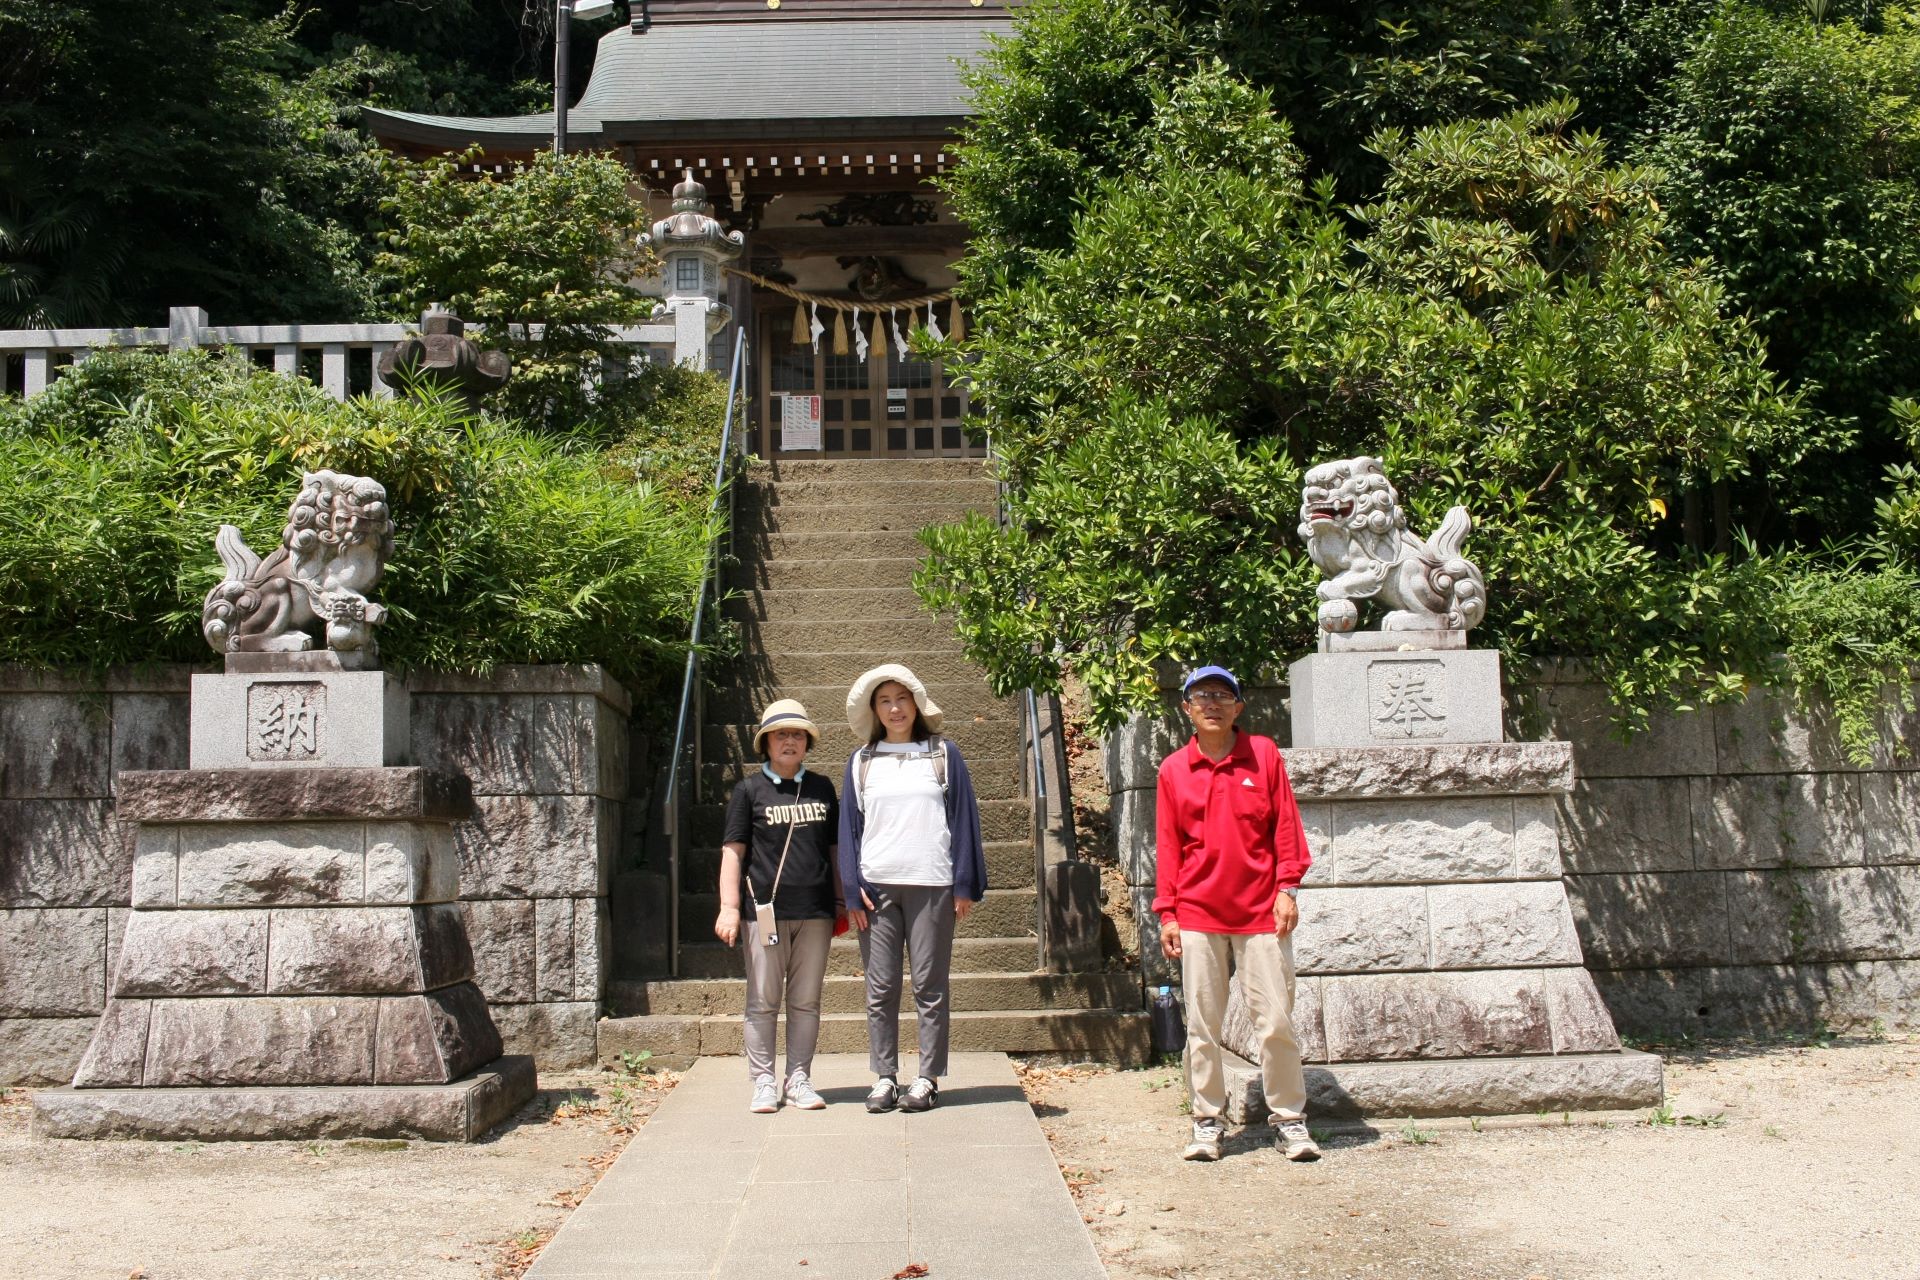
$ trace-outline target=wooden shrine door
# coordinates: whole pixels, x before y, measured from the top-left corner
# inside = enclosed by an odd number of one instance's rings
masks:
[[[792,329],[794,306],[791,299],[776,295],[756,300],[755,451],[763,457],[984,457],[985,443],[968,440],[961,426],[968,406],[966,392],[948,379],[943,361],[922,361],[897,351],[889,340],[886,358],[860,359],[851,340],[846,356],[832,354],[832,316],[821,313],[828,328],[817,353],[810,342],[795,346]],[[820,397],[821,449],[787,452],[781,430],[786,396]],[[863,312],[862,325],[871,325],[871,313]]]

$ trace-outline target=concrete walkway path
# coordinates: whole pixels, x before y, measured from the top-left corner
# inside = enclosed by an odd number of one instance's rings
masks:
[[[935,1111],[868,1115],[862,1105],[871,1080],[863,1056],[831,1055],[815,1060],[814,1082],[830,1105],[823,1111],[752,1115],[742,1058],[702,1058],[688,1073],[540,1255],[526,1280],[677,1280],[682,1277],[735,1277],[746,1280],[887,1280],[918,1262],[930,1280],[1105,1280],[1106,1272],[1006,1055],[997,1053],[955,1054]],[[902,1085],[912,1079],[912,1058],[902,1066]]]

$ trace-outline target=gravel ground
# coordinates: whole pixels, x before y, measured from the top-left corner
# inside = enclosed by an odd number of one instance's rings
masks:
[[[1178,1071],[1033,1070],[1026,1074],[1029,1092],[1115,1280],[1172,1277],[1236,1280],[1301,1275],[1330,1280],[1358,1277],[1675,1280],[1789,1276],[1796,1280],[1920,1280],[1920,1037],[1794,1045],[1726,1044],[1668,1054],[1668,1111],[1461,1121],[1384,1122],[1329,1137],[1325,1160],[1292,1166],[1245,1135],[1231,1135],[1219,1165],[1187,1164],[1176,1159],[1188,1125]]]
[[[541,1076],[542,1091],[514,1119],[477,1144],[340,1141],[204,1144],[47,1140],[29,1136],[30,1090],[0,1090],[0,1279],[25,1280],[342,1280],[377,1276],[383,1280],[504,1280],[519,1273],[670,1089],[675,1078],[666,1073],[627,1080],[603,1075]]]

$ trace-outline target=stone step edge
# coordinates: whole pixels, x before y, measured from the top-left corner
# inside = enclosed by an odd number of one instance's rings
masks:
[[[1305,1063],[1309,1119],[1424,1118],[1453,1116],[1534,1115],[1543,1112],[1630,1110],[1657,1106],[1664,1100],[1664,1065],[1657,1055],[1626,1049],[1611,1052]],[[1228,1120],[1245,1125],[1267,1117],[1260,1068],[1224,1049]]]

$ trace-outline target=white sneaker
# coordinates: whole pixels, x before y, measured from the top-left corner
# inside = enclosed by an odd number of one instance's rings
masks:
[[[778,1112],[780,1102],[780,1091],[772,1074],[762,1074],[756,1081],[750,1108],[752,1112],[761,1114]]]
[[[805,1110],[815,1110],[824,1109],[827,1104],[811,1083],[807,1073],[803,1070],[795,1070],[788,1079],[784,1087],[785,1099],[797,1108]]]
[[[1204,1118],[1193,1121],[1191,1139],[1182,1152],[1182,1160],[1216,1162],[1221,1156],[1221,1143],[1224,1127],[1220,1119]]]
[[[1275,1133],[1276,1146],[1288,1161],[1313,1162],[1321,1157],[1321,1150],[1311,1135],[1304,1118],[1276,1118],[1271,1122]]]

